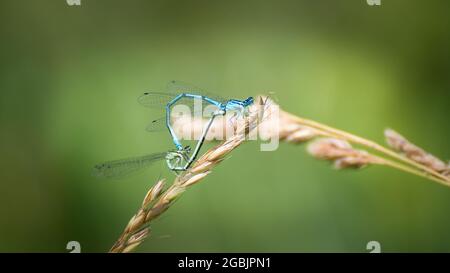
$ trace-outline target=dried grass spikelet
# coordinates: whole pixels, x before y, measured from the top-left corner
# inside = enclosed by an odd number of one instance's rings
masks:
[[[395,131],[391,129],[386,129],[384,133],[387,141],[388,145],[395,150],[403,154],[408,158],[418,163],[428,167],[438,172],[443,174],[448,177],[450,177],[450,164],[444,162],[438,158],[412,143],[404,137]]]
[[[150,204],[152,202],[160,195],[164,187],[164,180],[160,180],[148,191],[143,201],[142,206],[144,208],[148,207]]]
[[[320,159],[333,161],[334,167],[338,169],[351,168],[360,168],[366,166],[370,164],[379,164],[382,162],[375,156],[370,154],[366,151],[354,149],[347,141],[337,139],[329,138],[321,138],[315,141],[314,141],[308,145],[308,152],[314,157]]]
[[[125,253],[133,250],[148,236],[150,232],[150,228],[143,228],[143,224],[145,223],[147,215],[148,214],[150,205],[162,194],[165,183],[164,180],[158,180],[154,186],[150,188],[145,197],[142,203],[141,207],[138,211],[130,220],[124,230],[122,234],[111,249],[110,252],[121,252]]]
[[[147,193],[138,211],[131,219],[119,238],[110,250],[113,253],[120,253],[129,252],[133,250],[147,238],[150,232],[149,224],[163,213],[190,187],[198,183],[209,174],[213,168],[223,161],[228,154],[229,154],[243,142],[248,134],[258,126],[260,120],[265,118],[258,117],[258,110],[261,106],[257,104],[250,107],[250,115],[244,119],[244,127],[237,130],[233,136],[220,144],[204,153],[193,165],[190,169],[177,176],[171,186],[164,190],[164,180],[158,181]],[[261,99],[257,99],[260,104],[264,105]]]
[[[432,176],[427,174],[425,174],[418,170],[412,169],[397,162],[372,154],[364,150],[359,150],[352,147],[350,143],[344,140],[332,138],[320,138],[308,145],[308,152],[316,158],[326,160],[332,161],[335,168],[338,169],[345,169],[352,168],[359,169],[366,166],[373,165],[381,165],[390,167],[420,176],[423,176],[440,183],[449,186],[447,183]]]

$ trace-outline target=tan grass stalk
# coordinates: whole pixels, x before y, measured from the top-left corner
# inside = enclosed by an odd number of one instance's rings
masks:
[[[133,250],[145,240],[150,232],[149,224],[163,213],[190,187],[194,185],[211,173],[212,169],[225,159],[230,153],[242,143],[250,132],[255,129],[259,122],[263,117],[259,117],[256,109],[260,106],[256,105],[250,109],[250,116],[245,119],[245,126],[241,128],[229,139],[209,150],[198,159],[191,168],[175,178],[173,184],[164,191],[164,180],[158,181],[147,193],[141,206],[136,214],[131,219],[117,241],[109,251],[113,253],[120,253],[129,252]]]
[[[398,134],[394,134],[392,130],[387,130],[387,135],[388,141],[395,151],[393,151],[374,142],[341,130],[336,129],[318,122],[296,116],[280,109],[278,120],[273,120],[273,116],[259,128],[259,133],[267,138],[278,134],[281,141],[292,143],[302,143],[318,137],[324,137],[359,145],[378,153],[379,155],[370,154],[372,160],[376,157],[376,164],[390,167],[435,181],[445,185],[450,186],[450,176],[449,166],[435,157],[412,144]],[[351,165],[355,166],[360,165],[374,164],[374,162],[363,162],[368,157],[348,157],[338,160],[336,164]],[[221,132],[228,126],[222,122],[213,124],[212,129]],[[278,122],[278,132],[273,131],[274,122]],[[182,123],[189,127],[188,121]],[[355,162],[356,158],[362,161],[362,162]],[[276,105],[271,101],[269,100],[271,105]],[[192,122],[199,122],[197,119]],[[222,128],[213,128],[215,127],[224,127]]]
[[[322,134],[331,137],[339,139],[345,140],[352,143],[361,145],[374,150],[386,156],[390,157],[410,166],[422,171],[421,176],[434,180],[438,180],[444,184],[450,185],[450,179],[444,175],[434,170],[427,166],[417,163],[417,162],[406,157],[380,145],[374,142],[341,130],[336,129],[326,125],[307,119],[298,117],[286,112],[284,112],[289,119],[296,124],[305,126],[316,130]]]
[[[314,157],[320,159],[332,161],[336,169],[353,168],[361,168],[370,165],[382,165],[390,167],[419,176],[423,176],[423,173],[417,170],[410,168],[391,160],[371,154],[363,150],[358,150],[352,147],[351,144],[344,140],[332,138],[319,138],[308,145],[308,152]],[[433,177],[426,177],[432,180],[448,186],[448,184],[444,183],[438,179]]]
[[[334,162],[334,167],[338,169],[351,168],[360,168],[366,166],[370,164],[381,164],[383,160],[362,150],[358,150],[354,148],[346,141],[338,139],[330,138],[319,138],[311,143],[308,147],[308,152],[316,158],[320,159],[329,160]]]

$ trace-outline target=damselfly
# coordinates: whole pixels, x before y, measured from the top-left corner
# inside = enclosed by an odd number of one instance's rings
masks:
[[[165,159],[169,168],[177,173],[181,171],[187,170],[197,157],[209,130],[215,118],[220,115],[224,115],[229,111],[234,111],[241,115],[246,114],[247,107],[253,103],[253,98],[249,96],[246,100],[225,99],[202,90],[196,87],[176,81],[172,81],[168,83],[167,92],[146,92],[137,99],[143,106],[160,109],[165,109],[166,113],[164,119],[155,119],[146,129],[153,132],[156,128],[160,129],[163,120],[170,134],[175,145],[176,149],[168,152],[159,153],[119,160],[111,161],[96,165],[94,168],[94,174],[98,176],[107,177],[119,177],[136,171],[146,167],[159,160]],[[212,105],[218,108],[213,112],[209,120],[205,126],[192,154],[190,146],[183,146],[174,131],[170,120],[172,107],[176,104],[183,104],[189,106],[194,105],[194,99],[201,100],[203,105]]]
[[[171,122],[171,109],[176,104],[182,104],[191,107],[194,105],[194,100],[200,100],[202,103],[201,112],[205,105],[212,105],[217,107],[217,111],[213,112],[212,116],[224,115],[229,111],[234,111],[241,115],[246,113],[246,108],[254,102],[253,96],[244,100],[230,99],[225,99],[219,96],[206,92],[199,88],[179,81],[170,81],[167,86],[167,92],[147,92],[138,98],[139,103],[147,107],[159,109],[165,109],[165,117],[153,120],[151,124],[147,128],[148,131],[156,131],[161,129],[165,125],[169,131],[176,148],[180,150],[184,149],[173,129]],[[198,112],[195,110],[194,114]]]

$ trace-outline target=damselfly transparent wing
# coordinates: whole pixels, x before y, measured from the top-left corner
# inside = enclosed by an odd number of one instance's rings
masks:
[[[180,81],[173,80],[168,82],[167,87],[167,92],[176,94],[185,93],[197,94],[205,96],[218,102],[223,103],[227,101],[228,100],[216,94],[209,92],[206,91],[198,87],[188,83]]]
[[[152,120],[150,124],[148,124],[147,128],[146,126],[146,130],[150,132],[156,132],[164,130],[167,130],[166,122],[166,118],[165,116],[160,118]]]
[[[142,105],[146,107],[162,110],[164,110],[168,103],[172,101],[178,94],[174,93],[162,92],[147,92],[142,95],[138,97],[138,102]],[[181,98],[177,103],[188,105],[189,107],[193,105],[193,100],[188,98]]]
[[[93,175],[98,177],[111,178],[117,178],[122,177],[140,170],[149,166],[153,163],[160,160],[165,158],[168,153],[164,152],[162,153],[156,153],[143,156],[127,158],[126,159],[116,160],[110,161],[95,165],[93,171]]]
[[[185,93],[206,96],[209,98],[221,103],[226,101],[225,99],[219,96],[209,92],[205,92],[205,91],[199,88],[189,84],[177,81],[170,81],[167,85],[167,92],[147,92],[142,95],[138,98],[138,102],[142,105],[146,107],[158,109],[165,109],[168,103],[172,101],[176,97],[181,94]],[[177,101],[176,104],[182,104],[191,107],[194,105],[194,99],[185,97]],[[203,100],[201,102],[203,107],[211,104]]]

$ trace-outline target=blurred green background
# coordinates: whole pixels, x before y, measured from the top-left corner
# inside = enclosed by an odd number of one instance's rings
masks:
[[[165,150],[172,147],[167,133],[148,134],[144,128],[155,113],[137,104],[136,97],[147,90],[163,90],[169,80],[176,79],[192,83],[222,95],[239,98],[274,91],[284,110],[384,143],[382,129],[392,127],[441,158],[449,157],[450,37],[448,16],[450,1],[386,0],[378,7],[369,6],[365,1],[143,1],[82,0],[80,7],[68,6],[64,0],[28,1],[2,0],[0,6],[1,173],[0,252],[64,252],[68,241],[80,241],[83,252],[102,252],[108,250],[138,207],[147,190],[160,176],[173,178],[162,163],[134,176],[112,181],[99,180],[91,176],[91,166],[101,161]],[[418,177],[381,167],[372,167],[359,171],[334,171],[327,163],[310,158],[303,146],[282,144],[276,152],[259,152],[259,143],[253,142],[242,146],[201,183],[190,189],[172,208],[153,224],[152,235],[138,250],[144,252],[365,252],[367,241],[380,241],[382,251],[450,251],[450,189]]]

